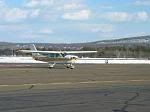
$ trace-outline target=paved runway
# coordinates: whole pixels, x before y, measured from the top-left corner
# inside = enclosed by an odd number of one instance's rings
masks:
[[[149,112],[150,108],[150,65],[76,65],[76,69],[72,70],[59,66],[54,69],[49,70],[43,64],[41,69],[38,65],[38,67],[4,67],[0,68],[0,112],[48,112],[46,111],[55,112]]]
[[[116,86],[118,87],[99,87],[71,89],[64,89],[36,90],[25,90],[14,92],[0,93],[0,112],[149,112],[150,108],[150,90],[149,86],[142,87],[130,86],[131,87],[121,86],[122,87]]]
[[[33,67],[30,66],[22,67],[6,67],[0,68],[0,85],[5,85],[32,84],[43,83],[41,84],[54,83],[66,83],[93,82],[91,81],[106,83],[118,83],[116,82],[122,83],[120,82],[124,83],[133,82],[133,83],[137,81],[137,83],[149,83],[150,81],[150,65],[76,65],[76,68],[72,70],[70,69],[68,69],[62,66],[57,66],[56,68],[52,69],[48,69],[46,64],[41,66],[39,64],[37,67],[37,65]]]

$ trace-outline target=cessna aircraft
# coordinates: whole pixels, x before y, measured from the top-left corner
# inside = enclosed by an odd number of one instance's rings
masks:
[[[68,68],[73,69],[76,67],[73,64],[79,57],[75,55],[71,55],[74,54],[89,53],[95,53],[98,51],[38,51],[33,43],[33,47],[32,45],[31,50],[19,50],[20,52],[25,53],[32,53],[33,60],[34,59],[40,61],[48,62],[49,64],[49,68],[53,68],[56,64],[63,64]]]

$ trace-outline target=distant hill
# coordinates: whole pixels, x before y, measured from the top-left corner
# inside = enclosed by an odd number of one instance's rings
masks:
[[[9,49],[12,48],[10,49],[16,48],[16,44],[15,43],[5,42],[0,42],[0,49]]]
[[[13,49],[20,47],[25,47],[25,48],[29,46],[30,44],[34,44],[38,47],[54,48],[64,48],[68,49],[66,48],[70,49],[68,48],[74,49],[78,49],[82,47],[88,46],[89,47],[97,46],[98,47],[103,46],[101,47],[106,46],[120,46],[124,45],[128,46],[137,45],[150,45],[150,35],[148,36],[140,36],[136,37],[124,38],[120,39],[106,40],[92,42],[82,43],[14,43],[4,42],[0,42],[0,49],[8,48],[12,48],[10,49],[15,48]]]
[[[108,40],[98,41],[92,43],[94,44],[102,44],[100,45],[107,44],[148,44],[146,43],[150,44],[150,36],[138,36],[140,37],[136,37],[124,38],[120,39]]]

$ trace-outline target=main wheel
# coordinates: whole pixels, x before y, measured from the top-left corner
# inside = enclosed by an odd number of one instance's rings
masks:
[[[49,66],[47,66],[51,69],[54,68],[54,64],[49,64]]]
[[[72,65],[71,64],[70,69],[74,69],[76,67]]]

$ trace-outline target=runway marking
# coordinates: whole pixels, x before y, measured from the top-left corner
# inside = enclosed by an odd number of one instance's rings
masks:
[[[42,86],[46,85],[44,86],[49,85],[63,85],[78,84],[93,84],[108,83],[127,83],[142,82],[150,82],[150,80],[117,80],[115,81],[92,81],[78,82],[65,82],[51,83],[39,83],[29,84],[25,84],[11,85],[0,85],[0,87],[11,87],[15,86],[13,87],[18,86],[18,87],[21,86],[38,86],[42,85],[40,86],[44,85]]]

